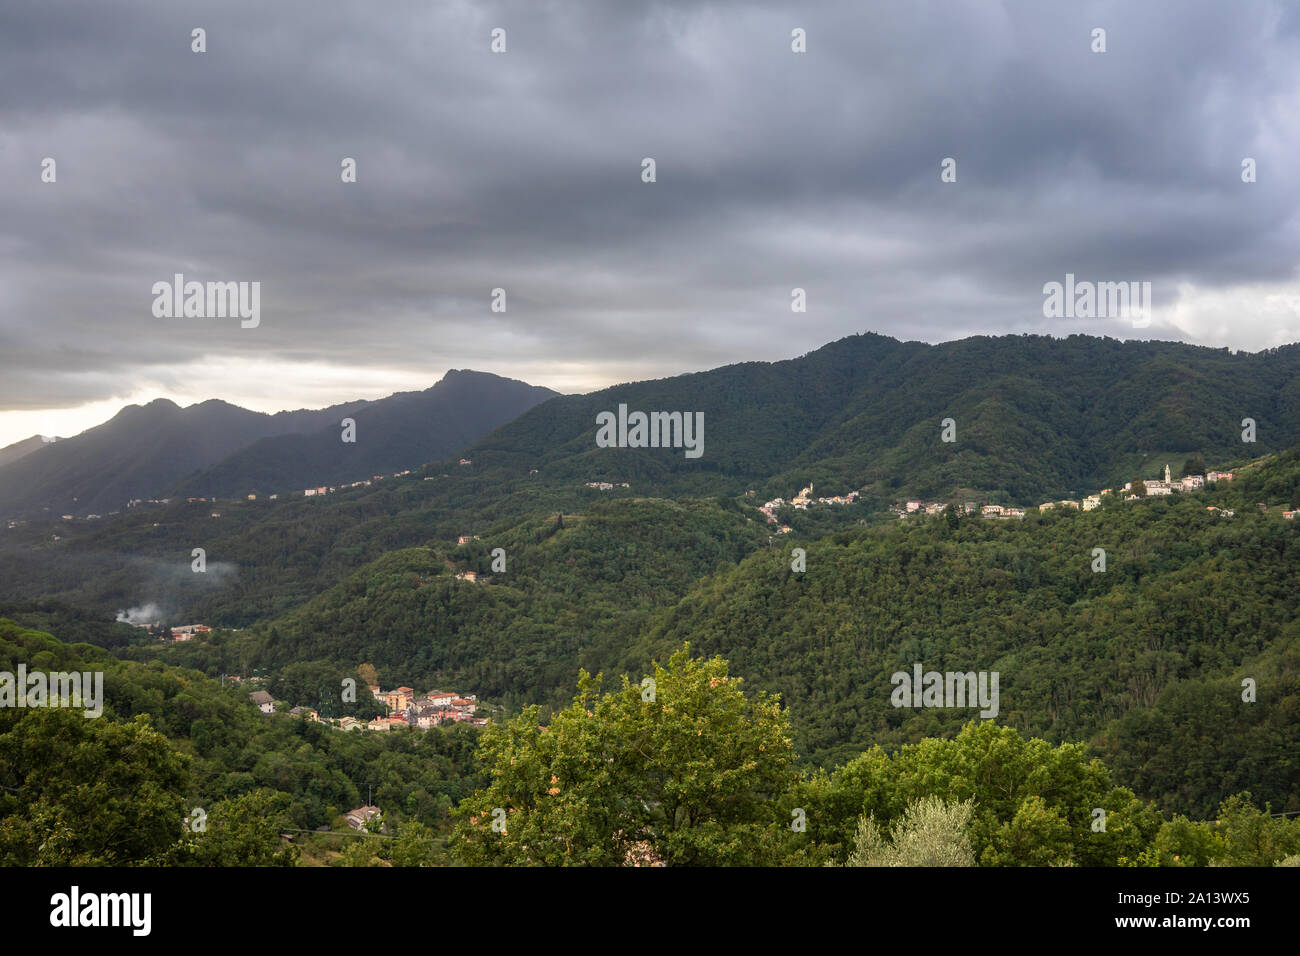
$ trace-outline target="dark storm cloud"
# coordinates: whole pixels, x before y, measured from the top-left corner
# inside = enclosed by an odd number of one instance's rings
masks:
[[[207,356],[422,371],[467,366],[508,373],[528,362],[563,361],[591,384],[796,354],[864,328],[927,341],[1011,331],[1213,338],[1211,331],[1156,323],[1140,334],[1118,320],[1044,320],[1042,283],[1064,277],[1152,281],[1157,305],[1174,303],[1183,284],[1210,290],[1294,284],[1297,253],[1295,156],[1300,145],[1300,48],[1295,7],[1278,3],[828,3],[809,5],[719,3],[237,3],[9,4],[0,10],[0,348],[0,409],[70,405],[122,393],[126,382],[172,383]],[[262,322],[153,318],[151,286],[178,271],[195,280],[261,280]],[[1283,330],[1244,296],[1227,343],[1251,349],[1276,343]],[[790,314],[790,289],[807,288],[809,314]],[[357,185],[338,181],[343,156],[359,161]],[[58,184],[39,183],[42,157],[58,160]],[[507,289],[509,312],[489,313],[490,289]],[[489,53],[489,30],[506,28],[508,53]],[[958,183],[939,183],[939,162],[957,158]],[[190,28],[206,28],[208,53],[190,53]],[[790,53],[791,28],[807,29],[808,54]],[[1258,160],[1259,183],[1240,182],[1242,157]],[[1090,53],[1092,28],[1106,28],[1108,53]],[[659,164],[654,186],[639,181],[643,156]]]

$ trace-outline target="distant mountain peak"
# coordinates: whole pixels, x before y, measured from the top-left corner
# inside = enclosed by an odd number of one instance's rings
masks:
[[[132,404],[122,407],[106,424],[128,420],[143,415],[169,415],[180,411],[180,407],[174,402],[168,399],[159,397],[144,404]]]

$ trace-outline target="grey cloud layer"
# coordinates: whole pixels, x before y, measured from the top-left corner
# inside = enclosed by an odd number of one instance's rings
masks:
[[[522,356],[584,365],[594,386],[631,367],[658,375],[745,359],[786,357],[864,328],[932,342],[969,334],[1029,331],[1134,334],[1119,323],[1043,319],[1041,284],[1064,276],[1153,281],[1157,302],[1173,300],[1180,281],[1210,288],[1294,280],[1299,248],[1300,32],[1296,5],[1264,2],[1151,4],[844,2],[815,4],[517,3],[75,3],[0,7],[0,408],[39,408],[102,399],[137,379],[162,382],[206,355],[414,370],[472,366],[506,373]],[[255,331],[217,320],[157,320],[150,314],[150,286],[178,271],[193,279],[261,280],[263,321]],[[1274,345],[1276,330],[1241,316],[1235,346]],[[496,25],[508,30],[508,53],[490,54],[487,34]],[[359,184],[339,183],[341,157],[359,160]],[[790,315],[791,287],[808,289],[809,314]],[[57,158],[58,185],[39,183],[41,157]],[[942,157],[958,158],[958,184],[938,182]],[[492,287],[508,289],[507,315],[487,311]],[[1259,183],[1240,183],[1241,157],[1259,161]],[[1107,29],[1109,53],[1088,52],[1092,27]],[[809,53],[790,53],[790,29],[807,29]],[[207,29],[208,53],[189,52],[191,27]],[[657,159],[658,183],[640,183],[641,157]]]

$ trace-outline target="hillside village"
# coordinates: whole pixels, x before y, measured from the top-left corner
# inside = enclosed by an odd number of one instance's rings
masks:
[[[1198,491],[1218,482],[1233,480],[1233,472],[1212,470],[1203,475],[1197,474],[1187,475],[1177,480],[1172,479],[1170,466],[1166,465],[1161,479],[1125,483],[1119,491],[1107,488],[1081,499],[1068,499],[1041,503],[1036,509],[1041,512],[1061,508],[1090,511],[1100,507],[1105,497],[1117,495],[1125,502],[1167,496],[1176,492],[1187,493]],[[957,510],[961,513],[996,519],[1024,519],[1026,508],[991,504],[980,506],[975,502],[966,501]],[[934,516],[944,514],[949,503],[909,500],[890,509],[903,518],[916,514]],[[1234,516],[1234,510],[1209,506],[1207,510],[1215,511],[1226,518]],[[1297,511],[1284,511],[1281,516],[1292,521]]]
[[[396,479],[412,475],[412,469],[406,469],[389,475],[374,475],[370,478],[337,485],[325,485],[304,489],[300,492],[290,492],[283,494],[284,498],[316,498],[352,489],[368,487],[387,478]],[[161,508],[180,500],[169,498],[130,499],[126,505],[127,510],[141,509],[150,506]],[[254,492],[242,497],[220,499],[229,503],[265,501],[280,501],[283,495],[276,493],[260,496]],[[74,514],[64,514],[60,516],[64,521],[87,520],[98,520],[104,517],[119,515],[120,511],[111,511],[106,515],[88,514],[80,519]],[[217,496],[191,496],[184,499],[187,504],[218,504]],[[628,488],[628,483],[586,482],[586,486],[603,490],[611,490],[616,487]],[[11,530],[29,523],[26,519],[9,519],[6,526]],[[460,459],[459,463],[462,467],[472,465],[471,459]],[[221,512],[213,511],[211,518],[222,518]],[[529,475],[537,474],[539,469],[529,469]],[[425,476],[424,481],[434,480],[436,476]]]
[[[790,533],[791,527],[780,523],[776,515],[779,509],[788,506],[798,510],[807,510],[812,504],[835,505],[846,505],[855,503],[859,497],[859,491],[848,492],[848,494],[814,498],[814,486],[812,481],[788,502],[783,498],[779,497],[766,502],[758,508],[769,523],[778,524],[778,533]]]
[[[328,485],[305,489],[300,493],[303,498],[319,497],[345,490],[370,486],[387,478],[400,478],[412,474],[411,468],[388,475],[374,475],[369,479],[334,485]],[[149,506],[165,507],[180,499],[166,498],[130,499],[126,505],[126,510],[138,510]],[[260,496],[256,493],[250,493],[245,496],[220,499],[229,503],[265,501],[279,501],[282,496],[278,493]],[[218,504],[217,496],[191,496],[184,499],[186,503]],[[104,517],[118,515],[120,511],[109,511],[106,515],[86,514],[82,520],[98,520]],[[8,527],[12,529],[24,525],[28,521],[21,519],[8,520]],[[79,520],[75,514],[62,514],[61,519],[67,521]],[[212,512],[210,517],[221,518],[221,512]],[[283,497],[298,496],[296,492],[286,493]]]
[[[1038,505],[1021,507],[965,501],[960,504],[941,501],[909,500],[895,505],[890,508],[902,520],[912,515],[941,516],[951,504],[962,514],[1002,520],[1024,518],[1027,510],[1045,511],[1070,508],[1083,511],[1090,511],[1100,507],[1107,496],[1117,496],[1125,502],[1199,491],[1218,482],[1231,482],[1234,476],[1232,471],[1209,470],[1204,474],[1188,474],[1176,480],[1172,478],[1170,466],[1166,464],[1162,478],[1126,483],[1119,489],[1105,488],[1084,498],[1042,502]],[[769,523],[777,525],[776,532],[780,534],[791,533],[791,527],[780,522],[777,511],[787,506],[797,510],[806,510],[813,505],[845,505],[855,503],[860,497],[859,490],[843,495],[814,497],[814,487],[811,482],[789,501],[778,496],[757,508]],[[1224,517],[1234,517],[1234,510],[1208,506],[1207,510],[1217,512]],[[1299,509],[1282,511],[1282,517],[1291,521],[1300,513]]]
[[[366,721],[350,716],[335,718],[323,716],[314,708],[295,706],[288,711],[292,716],[344,730],[386,731],[408,727],[423,730],[451,723],[464,723],[480,727],[488,725],[488,718],[475,715],[479,705],[477,695],[437,690],[418,696],[411,687],[405,686],[386,691],[379,685],[368,685],[372,697],[386,707],[387,714]],[[209,633],[212,629],[204,624],[176,626],[170,629],[172,641],[186,641]],[[264,714],[275,714],[278,701],[268,692],[260,689],[250,692],[249,697]],[[243,678],[233,675],[223,675],[223,683],[227,681],[233,684],[262,684],[266,678],[257,677]],[[137,627],[167,633],[156,625],[132,624]]]
[[[342,484],[318,486],[284,494],[283,498],[316,498],[343,491],[370,486],[387,478],[396,479],[412,475],[412,469],[407,469],[388,475],[374,475],[370,478]],[[161,508],[180,500],[169,498],[130,499],[126,505],[126,510],[139,510],[150,506]],[[220,499],[233,504],[262,501],[280,501],[283,495],[276,493],[260,496],[254,492],[242,497]],[[70,513],[59,516],[65,521],[92,521],[121,514],[119,511],[110,511],[106,515],[90,514],[80,517]],[[191,496],[184,499],[187,504],[204,504],[215,505],[219,502],[217,496]],[[7,529],[12,530],[28,524],[27,519],[7,519]],[[609,491],[617,485],[601,482],[588,482],[587,486]],[[223,517],[220,511],[212,511],[209,516],[215,519]],[[460,464],[464,466],[472,465],[472,460],[461,458]],[[529,474],[538,474],[538,469],[530,469]],[[423,480],[435,480],[432,475]],[[628,487],[627,483],[621,483],[621,487]]]
[[[299,706],[290,709],[289,713],[295,717],[320,723],[346,731],[363,730],[382,732],[409,727],[424,730],[450,723],[464,723],[479,727],[486,726],[488,719],[474,715],[479,706],[476,694],[462,695],[455,692],[433,690],[417,696],[412,688],[405,686],[384,692],[379,685],[370,685],[369,689],[375,700],[384,703],[388,713],[365,722],[349,715],[338,718],[323,717],[317,709]],[[274,714],[277,701],[267,691],[260,690],[250,693],[250,698],[264,714]]]
[[[385,476],[381,475],[374,475],[371,479],[357,481],[336,486],[326,486],[304,489],[303,496],[308,497],[321,496],[341,490],[360,487],[370,487],[372,483],[384,480]],[[407,469],[393,474],[388,477],[397,478],[411,474],[411,470]],[[247,500],[255,500],[255,495],[250,494]],[[274,499],[278,496],[272,495],[270,499]]]

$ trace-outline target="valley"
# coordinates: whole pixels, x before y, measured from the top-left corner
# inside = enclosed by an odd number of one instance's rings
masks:
[[[722,658],[733,678],[781,703],[795,787],[843,773],[867,752],[895,753],[968,734],[972,718],[1053,747],[1080,747],[1152,814],[1149,836],[1178,816],[1203,821],[1240,794],[1276,813],[1300,813],[1300,758],[1292,745],[1300,683],[1297,526],[1278,517],[1300,505],[1300,436],[1289,431],[1294,351],[1247,357],[1153,342],[974,340],[926,348],[865,335],[763,370],[724,368],[675,381],[635,383],[598,395],[553,397],[450,455],[324,495],[174,500],[88,522],[22,518],[0,536],[0,616],[94,651],[132,675],[160,667],[180,680],[258,679],[285,708],[329,712],[395,741],[384,702],[335,700],[339,687],[365,674],[375,686],[470,688],[498,717],[461,735],[563,719],[581,671],[634,682],[688,647],[692,659]],[[710,422],[709,453],[693,458],[674,442],[605,448],[595,436],[600,408],[702,407]],[[1235,430],[1240,398],[1215,426],[1164,400],[1172,355],[1204,382],[1185,397],[1212,407],[1218,377],[1236,373],[1255,382],[1259,440],[1245,445]],[[982,714],[967,706],[898,706],[895,679],[916,669],[969,675]],[[326,825],[368,774],[355,766],[331,803],[305,803],[299,786],[274,785],[303,829]],[[1134,447],[1232,472],[1217,483],[1145,478]],[[201,621],[213,629],[165,643],[113,618],[148,603],[164,625]],[[468,783],[455,782],[434,811],[396,814],[448,838]],[[1084,364],[1109,385],[1071,384],[1048,403],[1040,382],[1070,380]],[[966,370],[966,361],[997,348],[998,377]],[[1135,491],[1068,499],[1086,488],[1152,486],[1141,502]],[[805,375],[815,376],[817,401],[790,398]],[[940,441],[940,410],[956,418],[958,441]],[[243,704],[215,688],[224,722]],[[1260,689],[1248,705],[1238,692],[1247,677]],[[812,488],[853,489],[818,503]],[[193,572],[192,549],[203,548],[208,571]]]

